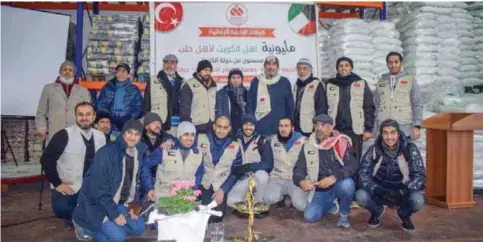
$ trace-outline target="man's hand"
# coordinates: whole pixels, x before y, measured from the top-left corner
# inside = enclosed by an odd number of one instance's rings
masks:
[[[420,129],[415,127],[412,128],[412,133],[411,138],[412,140],[416,140],[420,139]]]
[[[156,190],[153,189],[149,190],[149,191],[147,195],[148,200],[153,201],[155,200],[155,191]]]
[[[174,142],[170,139],[166,140],[163,144],[162,142],[161,147],[164,151],[169,150],[174,146]]]
[[[326,188],[332,185],[336,182],[336,178],[332,175],[328,177],[326,177],[322,179],[318,182],[318,187],[321,188]]]
[[[120,214],[115,220],[116,221],[114,221],[116,225],[120,226],[124,226],[127,222],[124,216],[122,215],[124,214]]]
[[[138,216],[135,214],[134,209],[129,209],[129,212],[128,213],[131,218],[131,219],[136,220],[138,219]]]
[[[373,137],[373,132],[365,131],[363,134],[363,140],[365,141]]]
[[[41,136],[42,140],[45,140],[46,138],[46,131],[44,130],[40,130],[39,135]]]
[[[223,202],[224,198],[224,191],[221,189],[218,190],[213,194],[212,199],[214,199],[215,200],[217,204],[221,204]]]
[[[305,191],[309,191],[313,189],[314,187],[310,181],[310,180],[305,179],[305,180],[300,181],[300,184],[299,184],[301,188]]]
[[[68,195],[73,195],[75,194],[74,190],[70,187],[71,183],[63,183],[61,184],[54,189],[59,192],[63,195],[65,196]]]

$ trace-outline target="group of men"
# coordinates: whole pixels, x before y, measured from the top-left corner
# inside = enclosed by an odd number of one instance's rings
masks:
[[[229,72],[227,85],[219,90],[211,75],[213,68],[209,61],[201,60],[192,78],[184,79],[176,72],[178,61],[175,55],[167,55],[163,60],[163,70],[147,84],[144,97],[130,79],[130,67],[124,63],[116,67],[116,77],[107,82],[93,103],[88,91],[74,81],[75,66],[69,60],[61,65],[60,74],[55,82],[44,87],[38,109],[36,123],[39,133],[48,142],[41,159],[44,171],[52,186],[52,204],[54,213],[68,224],[75,226],[77,235],[88,235],[100,241],[125,241],[127,236],[141,235],[145,230],[143,218],[139,217],[140,204],[143,198],[154,202],[162,197],[170,196],[170,180],[192,180],[201,191],[199,198],[203,205],[215,201],[218,205],[214,210],[223,211],[244,201],[248,186],[248,174],[253,173],[257,182],[255,196],[257,202],[284,207],[292,206],[303,213],[307,222],[317,222],[327,213],[339,214],[338,226],[349,227],[350,204],[354,199],[371,213],[369,225],[378,227],[386,205],[395,206],[403,228],[410,231],[415,230],[410,217],[424,205],[425,171],[421,155],[411,140],[418,139],[422,116],[421,98],[417,81],[401,70],[402,56],[392,51],[386,58],[389,71],[378,83],[374,99],[366,81],[352,72],[354,65],[351,59],[342,56],[337,62],[337,77],[324,82],[313,76],[311,62],[304,57],[297,62],[298,78],[293,86],[288,79],[279,74],[279,59],[274,56],[267,57],[264,64],[264,72],[253,79],[248,90],[243,85],[243,73],[237,68]],[[376,136],[375,143],[362,155],[362,142]],[[210,217],[210,222],[220,222],[223,217]],[[261,213],[257,218],[264,218],[269,213]]]

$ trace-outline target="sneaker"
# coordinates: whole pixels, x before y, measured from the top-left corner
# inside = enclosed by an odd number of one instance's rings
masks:
[[[411,232],[415,231],[415,227],[410,218],[411,217],[401,217],[398,212],[397,215],[397,216],[401,223],[401,227],[406,231]]]
[[[385,211],[385,208],[384,205],[379,213],[371,213],[371,217],[368,222],[368,225],[371,227],[378,227],[380,224],[381,218],[383,215]]]
[[[72,222],[72,223],[75,230],[75,234],[78,240],[81,241],[91,241],[93,239],[91,235],[74,221],[73,219]]]
[[[340,214],[340,216],[339,220],[337,224],[338,227],[343,227],[347,228],[350,227],[350,222],[348,218],[348,215],[344,215]]]
[[[329,211],[328,212],[335,215],[336,214],[339,212],[339,205],[337,201],[338,200],[335,200],[333,205]]]

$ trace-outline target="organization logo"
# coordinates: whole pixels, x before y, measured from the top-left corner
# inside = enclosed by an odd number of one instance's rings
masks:
[[[236,26],[240,26],[246,23],[246,22],[248,18],[248,12],[247,8],[243,5],[238,3],[234,3],[230,5],[229,5],[226,11],[226,18],[229,23]]]
[[[154,12],[155,16],[155,27],[156,31],[164,32],[168,32],[174,29],[181,23],[183,15],[183,9],[181,3],[177,2],[159,2],[154,4],[155,8]]]

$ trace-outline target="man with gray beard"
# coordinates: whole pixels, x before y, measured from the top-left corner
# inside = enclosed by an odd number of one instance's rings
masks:
[[[83,102],[91,102],[91,97],[87,89],[79,85],[78,82],[74,78],[76,71],[73,61],[66,61],[60,65],[59,75],[54,83],[45,85],[42,91],[37,110],[35,121],[36,128],[42,138],[47,140],[47,144],[50,139],[56,132],[76,123],[74,109],[77,104]]]
[[[313,129],[313,119],[318,115],[323,114],[327,114],[327,108],[328,110],[326,93],[324,83],[317,78],[313,76],[311,63],[309,59],[305,58],[301,58],[297,63],[297,69],[298,79],[294,85],[295,109],[294,117],[295,131],[302,133],[304,136],[309,137]]]

